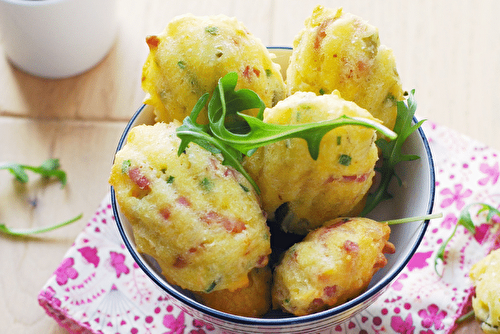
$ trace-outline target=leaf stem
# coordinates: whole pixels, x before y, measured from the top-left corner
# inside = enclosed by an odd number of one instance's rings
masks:
[[[420,216],[410,217],[398,219],[390,220],[386,222],[390,225],[402,224],[405,223],[418,221],[423,220],[429,220],[433,219],[442,218],[444,214],[440,213],[435,213],[437,214],[431,214]]]
[[[84,214],[81,214],[73,218],[64,222],[46,227],[39,228],[33,229],[13,229],[9,228],[4,224],[0,224],[0,233],[2,233],[13,236],[26,236],[30,235],[43,233],[51,231],[70,224],[82,218]]]

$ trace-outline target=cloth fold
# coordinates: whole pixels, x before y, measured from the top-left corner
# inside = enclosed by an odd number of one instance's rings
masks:
[[[456,234],[448,246],[444,263],[437,267],[442,276],[434,271],[434,259],[438,248],[450,235],[456,225],[460,212],[468,203],[481,202],[500,208],[500,158],[495,150],[454,131],[427,121],[423,126],[434,157],[436,177],[436,191],[434,213],[443,212],[443,218],[431,221],[423,241],[406,267],[388,289],[369,307],[358,315],[325,333],[451,333],[455,327],[455,320],[469,310],[473,287],[468,275],[471,266],[485,256],[493,249],[500,247],[498,224],[489,224],[483,214],[477,217],[477,233],[473,236],[464,228],[459,227]],[[217,333],[218,329],[174,305],[168,296],[147,277],[135,263],[125,247],[117,229],[108,195],[65,255],[59,266],[43,287],[38,297],[38,301],[48,314],[71,333]]]

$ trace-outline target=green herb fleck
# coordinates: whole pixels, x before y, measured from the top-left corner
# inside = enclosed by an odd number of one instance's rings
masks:
[[[218,33],[218,27],[214,26],[208,26],[210,27],[206,27],[205,30],[208,33],[212,35],[217,35]]]
[[[122,165],[121,170],[123,174],[129,173],[128,172],[129,170],[131,165],[131,161],[129,160],[124,160],[122,163]]]
[[[341,145],[342,137],[341,136],[337,136],[337,142],[336,140],[337,146],[339,146]]]
[[[348,155],[344,154],[341,154],[339,157],[338,161],[341,165],[345,166],[349,166],[351,163],[352,158]]]
[[[187,64],[183,61],[178,61],[177,64],[180,69],[185,69],[186,65]]]
[[[175,177],[173,176],[169,176],[166,182],[168,183],[166,184],[172,184],[174,181]]]
[[[213,291],[217,284],[216,280],[215,282],[214,280],[205,291],[207,293],[209,293]]]
[[[239,182],[240,187],[245,191],[243,192],[249,192],[249,188],[244,185],[240,183]]]
[[[207,192],[209,192],[213,189],[214,185],[213,181],[212,181],[205,177],[200,181],[200,185],[203,190]]]
[[[325,90],[326,89],[321,88],[319,91],[320,96],[321,95],[324,95],[326,93]]]
[[[270,69],[265,69],[265,72],[267,77],[271,77],[273,75],[273,71]]]

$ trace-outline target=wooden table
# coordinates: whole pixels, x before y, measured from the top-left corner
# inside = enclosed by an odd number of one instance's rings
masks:
[[[37,227],[62,221],[83,213],[85,218],[74,224],[39,238],[27,239],[0,237],[0,325],[4,333],[65,333],[37,304],[37,294],[58,265],[75,238],[109,190],[107,180],[114,150],[126,122],[140,105],[144,96],[140,86],[141,70],[148,51],[145,41],[145,35],[159,33],[174,16],[189,12],[198,15],[224,14],[236,17],[267,45],[289,46],[317,2],[285,0],[268,1],[264,0],[172,1],[150,0],[145,1],[119,0],[117,11],[120,29],[115,45],[108,56],[93,69],[79,76],[58,80],[47,80],[28,75],[14,68],[4,57],[0,57],[0,161],[14,161],[29,164],[38,164],[50,157],[58,158],[68,175],[68,184],[62,191],[58,183],[46,184],[33,174],[29,185],[20,185],[5,171],[0,172],[0,222],[15,227]],[[367,0],[318,1],[330,7],[344,6],[344,10],[360,16],[379,28],[381,41],[393,49],[405,90],[415,88],[419,106],[417,114],[454,129],[495,148],[500,149],[497,133],[500,115],[497,109],[500,90],[500,29],[498,24],[499,2],[495,0],[474,1],[404,1],[396,0],[375,2]],[[476,323],[472,322],[460,331],[481,333]],[[4,51],[0,39],[0,55]]]

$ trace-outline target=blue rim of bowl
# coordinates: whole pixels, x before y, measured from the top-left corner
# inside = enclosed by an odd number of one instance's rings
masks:
[[[135,261],[147,276],[166,292],[178,300],[199,312],[218,319],[240,325],[265,326],[275,327],[297,325],[324,320],[329,317],[339,315],[355,306],[363,304],[372,298],[392,282],[406,266],[422,241],[430,221],[426,219],[423,223],[416,241],[407,256],[395,270],[366,291],[357,297],[336,307],[317,313],[309,315],[296,317],[293,316],[281,318],[255,318],[239,316],[226,313],[213,309],[196,302],[175,289],[152,273],[141,257],[130,242],[126,234],[125,230],[119,217],[118,206],[113,186],[111,188],[111,199],[112,207],[118,229],[125,245]],[[426,137],[422,128],[419,126],[418,131],[424,146],[428,159],[430,178],[430,197],[427,206],[427,214],[431,213],[434,205],[435,189],[435,175],[434,164],[430,147]],[[120,138],[116,151],[117,152],[123,147],[130,129],[135,126],[135,122],[146,106],[143,104],[136,112],[130,120],[124,130]],[[418,120],[414,117],[413,121],[417,124]],[[284,47],[281,49],[288,49]]]

